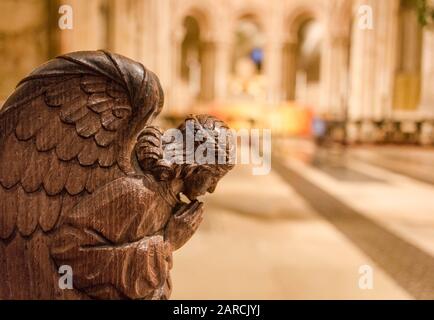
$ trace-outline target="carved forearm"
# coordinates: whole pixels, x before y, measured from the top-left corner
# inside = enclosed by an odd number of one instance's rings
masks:
[[[170,246],[164,241],[162,233],[157,231],[164,227],[165,222],[163,218],[149,202],[152,192],[144,188],[140,180],[129,178],[117,180],[103,187],[73,208],[64,219],[64,225],[52,236],[51,255],[57,265],[66,264],[72,266],[74,277],[74,287],[94,298],[129,298],[133,299],[152,298],[159,298],[168,276],[171,260]]]
[[[156,194],[144,186],[141,179],[131,178],[123,178],[114,181],[97,190],[90,196],[82,201],[73,208],[72,211],[67,213],[64,219],[64,224],[71,225],[95,231],[108,241],[117,244],[121,244],[136,241],[147,236],[155,235],[160,230],[162,230],[170,214],[170,208],[166,209],[164,201]]]
[[[66,264],[72,266],[74,288],[85,293],[94,298],[128,298],[132,299],[159,298],[168,279],[171,262],[171,253],[162,236],[156,236],[148,237],[138,241],[120,245],[109,243],[94,231],[75,228],[71,226],[65,226],[52,238],[51,255],[58,266]]]

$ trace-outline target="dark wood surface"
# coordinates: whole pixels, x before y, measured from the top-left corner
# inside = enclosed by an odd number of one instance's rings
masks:
[[[172,252],[185,244],[198,228],[203,216],[202,203],[195,199],[207,191],[212,192],[218,181],[233,166],[205,166],[169,165],[162,160],[163,148],[160,129],[149,125],[163,107],[163,93],[156,75],[130,59],[103,51],[71,53],[52,60],[37,69],[21,82],[6,102],[0,115],[0,299],[169,299],[171,289],[169,272],[172,267]],[[65,265],[72,267],[73,289],[62,289],[59,285],[59,268]],[[199,116],[198,124],[223,124],[219,120],[209,116]],[[186,204],[179,199],[181,191],[192,201]]]

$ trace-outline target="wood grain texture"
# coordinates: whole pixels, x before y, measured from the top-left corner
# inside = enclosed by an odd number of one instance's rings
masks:
[[[163,103],[163,93],[157,77],[140,64],[122,56],[102,51],[72,53],[56,58],[38,68],[22,81],[4,105],[0,115],[0,299],[165,299],[170,297],[171,285],[169,272],[172,266],[172,251],[178,249],[194,234],[202,219],[202,204],[193,197],[191,203],[181,203],[179,193],[205,186],[194,185],[194,177],[187,177],[183,166],[172,168],[176,174],[162,178],[160,161],[163,153],[160,130],[148,125],[160,113]],[[73,289],[59,288],[59,268],[64,264],[73,269]],[[150,150],[154,162],[144,161]]]

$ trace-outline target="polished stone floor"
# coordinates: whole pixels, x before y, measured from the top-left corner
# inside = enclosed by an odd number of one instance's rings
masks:
[[[251,167],[240,165],[222,181],[215,193],[206,197],[206,216],[200,230],[189,243],[175,254],[173,276],[173,299],[408,299],[434,299],[434,185],[415,176],[410,167],[419,167],[418,172],[429,171],[434,161],[434,151],[402,147],[398,148],[372,147],[317,149],[310,141],[294,140],[276,141],[273,150],[273,171],[266,176],[252,176]],[[363,276],[360,272],[362,266],[369,266],[373,273],[371,288],[360,287],[359,282]],[[409,164],[387,169],[387,161],[400,162]]]

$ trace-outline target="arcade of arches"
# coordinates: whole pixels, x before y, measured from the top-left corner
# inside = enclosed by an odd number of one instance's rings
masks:
[[[288,102],[311,109],[316,117],[345,124],[349,141],[364,141],[415,138],[424,143],[434,143],[434,31],[419,26],[415,12],[408,0],[118,0],[82,1],[78,0],[3,0],[0,5],[2,18],[0,24],[0,55],[3,62],[0,68],[3,79],[0,88],[1,100],[6,97],[20,78],[47,59],[64,52],[106,48],[140,61],[160,76],[167,97],[166,114],[181,114],[191,111],[192,107],[214,108],[227,103],[252,101],[251,109],[259,104],[271,110],[277,105]],[[73,9],[74,24],[72,30],[60,30],[57,25],[59,4],[70,4]],[[373,11],[373,29],[358,28],[358,7],[369,4]],[[394,137],[388,136],[386,126],[393,126]]]

